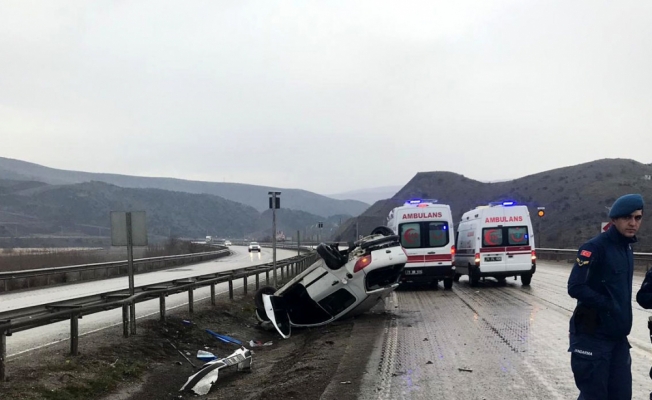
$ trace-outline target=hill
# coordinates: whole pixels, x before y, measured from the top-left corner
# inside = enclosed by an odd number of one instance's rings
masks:
[[[372,204],[377,201],[390,198],[396,194],[401,188],[401,186],[383,186],[385,187],[368,188],[335,194],[327,195],[332,198],[344,200],[345,199],[359,200],[365,203]]]
[[[110,228],[109,215],[110,211],[131,210],[143,210],[147,212],[148,235],[166,237],[170,236],[201,237],[211,232],[218,232],[228,237],[241,237],[255,229],[260,215],[254,208],[211,195],[166,191],[158,189],[128,189],[100,182],[94,182],[71,185],[44,185],[31,187],[24,181],[10,187],[5,180],[0,196],[0,236],[59,235],[66,234],[102,236],[109,236]]]
[[[652,205],[652,180],[643,179],[647,175],[652,175],[652,165],[624,159],[604,159],[579,165],[551,170],[509,181],[490,183],[479,182],[451,172],[419,172],[394,196],[390,199],[377,202],[358,217],[346,221],[334,235],[334,239],[349,240],[354,239],[357,222],[359,234],[367,234],[376,226],[385,224],[387,215],[392,208],[411,198],[433,198],[451,206],[455,220],[459,221],[464,211],[495,201],[514,200],[529,207],[536,229],[541,227],[537,247],[558,248],[575,248],[599,232],[600,222],[607,222],[607,209],[617,197],[627,193],[640,193]],[[637,251],[652,251],[652,222],[645,218],[639,236],[639,243],[636,247]],[[546,216],[541,220],[535,215],[538,206],[546,207]]]
[[[23,161],[0,157],[0,179],[9,180],[36,181],[54,185],[62,185],[98,181],[126,188],[159,189],[171,191],[213,195],[250,206],[260,211],[268,209],[268,191],[282,191],[281,199],[282,207],[306,212],[317,215],[328,216],[343,214],[357,216],[367,208],[369,204],[354,200],[338,200],[304,190],[278,188],[236,183],[204,182],[169,178],[147,177],[62,170],[47,167]]]

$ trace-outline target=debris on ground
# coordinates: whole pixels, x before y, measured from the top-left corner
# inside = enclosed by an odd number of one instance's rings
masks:
[[[197,368],[193,362],[181,351],[168,339],[167,340],[170,344],[184,359],[188,361],[193,368]]]
[[[219,334],[208,329],[206,329],[206,332],[217,339],[225,343],[229,343],[236,344],[242,347],[243,343],[239,340],[226,335]]]
[[[196,357],[196,358],[206,362],[212,361],[217,359],[219,358],[212,353],[207,351],[202,350],[198,350]]]
[[[198,395],[207,395],[213,384],[217,381],[219,370],[226,367],[237,365],[237,371],[250,371],[252,364],[252,355],[251,351],[242,347],[228,357],[211,361],[205,364],[200,371],[189,377],[187,381],[179,391],[191,391]]]
[[[261,341],[250,340],[249,342],[249,346],[253,348],[255,347],[270,346],[274,344],[272,343],[274,342],[270,341],[264,343]]]
[[[464,368],[458,368],[458,371],[463,372],[473,372],[473,370],[472,369]]]

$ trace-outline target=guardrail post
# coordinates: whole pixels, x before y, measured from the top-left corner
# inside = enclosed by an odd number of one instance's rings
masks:
[[[71,316],[71,335],[70,333],[71,344],[70,342],[71,347],[70,354],[77,357],[78,353],[79,335],[78,324],[79,314],[73,313]]]
[[[215,284],[211,284],[210,287],[210,291],[211,303],[214,307],[216,303],[215,287]]]
[[[247,293],[248,279],[246,272],[243,278],[243,290],[245,296]]]
[[[126,338],[130,337],[129,332],[129,305],[127,304],[123,304],[122,308],[123,324],[123,336]]]
[[[234,297],[233,294],[233,283],[232,279],[229,279],[229,297],[232,301]]]
[[[269,270],[270,269],[266,270],[266,279],[265,281],[266,285],[269,285]]]
[[[193,302],[194,296],[194,292],[193,288],[190,288],[188,291],[189,312],[191,314],[193,314],[194,310],[194,300]]]
[[[161,294],[159,298],[160,308],[160,320],[161,322],[165,322],[166,320],[166,303],[165,294]]]
[[[281,280],[284,280],[285,279],[284,274],[284,268],[285,267],[281,266]]]
[[[260,289],[259,288],[259,273],[256,273],[255,275],[256,279],[255,277],[256,290]]]
[[[5,364],[6,356],[6,336],[7,332],[6,331],[2,331],[1,333],[0,331],[0,381],[5,383],[6,379],[6,368]]]

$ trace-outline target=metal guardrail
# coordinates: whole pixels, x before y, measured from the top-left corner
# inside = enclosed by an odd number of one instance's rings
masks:
[[[69,266],[33,269],[16,271],[0,272],[1,292],[7,292],[11,290],[10,284],[13,282],[15,284],[17,280],[24,280],[24,285],[19,285],[19,289],[50,285],[52,277],[64,275],[64,281],[70,281],[66,274],[78,274],[78,278],[75,282],[82,280],[83,274],[88,272],[106,269],[108,274],[109,269],[116,269],[117,273],[109,276],[121,276],[120,268],[125,268],[124,275],[128,264],[127,260]],[[145,271],[150,270],[158,263],[162,264],[161,268],[178,265],[181,263],[198,262],[217,258],[229,255],[230,251],[227,248],[215,251],[167,256],[143,258],[134,260],[134,265],[137,270],[139,266],[145,266]],[[36,278],[40,278],[45,276],[45,280],[38,282],[32,282]],[[95,274],[90,278],[95,280]]]
[[[60,278],[61,283],[76,283],[83,280],[90,280],[127,275],[128,260],[76,265],[72,266],[53,267],[15,271],[0,272],[0,293],[21,289],[28,289],[36,287],[49,286],[56,277]],[[231,254],[227,247],[212,244],[221,249],[216,251],[167,256],[143,258],[134,260],[135,273],[185,264],[210,260]],[[277,249],[297,250],[298,255],[303,251],[307,251],[311,249],[305,246],[299,247],[296,243],[283,243],[277,245]],[[99,270],[106,270],[106,274],[99,276],[95,273]],[[262,247],[271,247],[271,244],[263,243]],[[117,271],[111,275],[110,270]]]
[[[201,287],[210,286],[212,306],[216,303],[215,284],[228,282],[230,299],[233,299],[233,284],[235,280],[243,279],[243,290],[246,295],[248,288],[248,278],[254,276],[256,290],[260,285],[260,275],[265,273],[265,282],[270,282],[269,276],[270,272],[275,273],[280,269],[281,280],[297,275],[318,259],[316,252],[311,253],[276,262],[276,269],[270,263],[221,272],[137,287],[134,295],[130,297],[128,289],[72,299],[62,302],[41,305],[0,313],[0,381],[6,380],[6,338],[16,332],[31,329],[69,319],[71,323],[70,346],[72,355],[78,355],[78,320],[86,315],[122,307],[123,321],[123,335],[128,338],[131,333],[135,333],[135,326],[130,326],[129,310],[131,304],[159,298],[160,308],[160,318],[163,322],[166,317],[165,299],[168,295],[188,291],[189,314],[194,312],[193,290]]]
[[[545,260],[564,261],[573,262],[577,255],[578,249],[563,249],[541,248],[536,248],[537,258]],[[652,253],[634,252],[634,265],[645,266],[648,271],[652,266]]]

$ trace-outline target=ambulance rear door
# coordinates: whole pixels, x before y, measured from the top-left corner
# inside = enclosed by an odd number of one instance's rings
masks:
[[[485,222],[482,226],[481,233],[480,263],[482,273],[502,273],[506,271],[506,255],[505,251],[503,229],[502,225]],[[488,218],[491,222],[494,215],[502,214],[502,208],[492,208],[492,217]]]
[[[401,244],[405,251],[408,257],[408,262],[406,265],[405,275],[418,275],[424,273],[419,268],[423,268],[446,265],[450,265],[452,262],[451,248],[452,244],[451,224],[444,218],[440,220],[414,220],[399,224],[398,230],[401,240]]]
[[[506,247],[506,271],[526,271],[531,269],[532,261],[531,231],[532,229],[529,213],[526,206],[519,206],[515,207],[505,207],[505,214],[508,220],[505,224],[504,231],[504,243]]]

